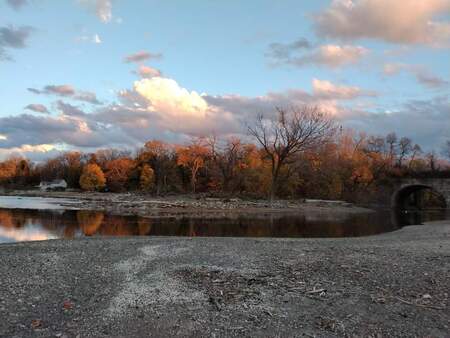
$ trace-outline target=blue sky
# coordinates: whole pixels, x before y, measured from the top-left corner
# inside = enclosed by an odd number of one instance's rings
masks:
[[[399,2],[384,0],[292,1],[252,1],[60,0],[0,0],[0,91],[2,99],[0,110],[0,157],[16,153],[43,153],[70,148],[89,149],[108,146],[133,147],[150,138],[181,140],[185,137],[215,132],[224,136],[241,133],[241,121],[260,111],[270,111],[277,104],[315,104],[333,114],[346,126],[371,133],[382,134],[392,131],[411,137],[430,149],[438,147],[450,136],[449,88],[450,72],[450,0],[407,0]],[[140,55],[135,62],[123,62],[130,55]]]

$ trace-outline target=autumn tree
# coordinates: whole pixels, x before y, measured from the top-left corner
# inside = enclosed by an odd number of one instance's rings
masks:
[[[13,184],[16,177],[18,164],[23,159],[16,157],[11,157],[0,163],[0,183],[3,185]]]
[[[66,152],[54,158],[49,159],[44,163],[40,167],[40,172],[41,180],[46,181],[50,181],[56,179],[64,179],[67,183],[69,187],[75,188],[79,188],[79,182],[83,167],[86,161],[85,156],[81,152],[73,151],[69,151],[71,152]]]
[[[188,169],[190,172],[190,176],[191,186],[192,192],[196,193],[197,177],[200,169],[204,167],[206,160],[210,153],[208,148],[202,144],[202,140],[197,140],[186,146],[182,146],[178,147],[176,151],[177,155],[177,164]]]
[[[235,175],[236,185],[236,191],[241,194],[250,195],[254,197],[258,197],[267,195],[268,188],[267,179],[267,162],[264,158],[263,151],[259,149],[253,144],[243,144],[240,157],[241,157],[236,169]]]
[[[148,192],[152,190],[153,190],[155,184],[154,183],[155,178],[154,175],[154,171],[149,164],[144,164],[141,169],[139,182],[139,186],[142,191]]]
[[[326,141],[334,134],[335,128],[334,122],[331,118],[316,107],[304,106],[302,107],[276,108],[277,114],[277,119],[266,119],[261,115],[258,116],[254,125],[248,127],[249,134],[254,137],[263,149],[270,160],[271,166],[271,181],[269,197],[270,201],[273,201],[277,189],[280,172],[284,165],[289,162],[294,155],[313,148]]]
[[[128,158],[118,158],[105,163],[106,172],[105,176],[107,185],[109,189],[114,192],[118,192],[127,190],[129,188],[128,183],[130,179],[131,174],[135,167],[135,162]]]
[[[83,169],[82,174],[80,178],[80,187],[84,190],[91,191],[102,190],[105,186],[106,180],[103,171],[97,164],[91,163],[84,166]]]
[[[153,169],[155,189],[157,195],[166,190],[168,186],[168,176],[174,176],[174,167],[176,167],[176,162],[173,155],[173,147],[162,141],[153,140],[148,142],[147,142],[141,150],[138,156],[138,162],[144,165],[147,164]]]
[[[61,177],[65,179],[69,187],[78,187],[80,177],[82,172],[83,164],[83,155],[79,152],[74,151],[72,152],[67,152],[59,156],[57,159],[60,163]]]
[[[91,161],[99,165],[102,169],[106,169],[107,163],[118,159],[128,158],[130,159],[131,158],[131,154],[129,151],[111,148],[106,148],[108,149],[101,149],[97,150],[94,154],[91,154]]]

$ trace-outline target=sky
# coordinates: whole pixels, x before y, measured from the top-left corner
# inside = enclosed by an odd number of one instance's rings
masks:
[[[334,116],[340,125],[368,134],[385,135],[392,131],[411,138],[426,150],[439,149],[450,136],[450,0],[323,0],[317,1],[271,0],[191,0],[0,0],[0,159],[19,154],[38,160],[68,150],[92,151],[104,147],[135,148],[152,139],[184,143],[192,137],[215,134],[218,138],[246,134],[246,126],[260,113],[270,118],[277,107],[313,105]]]

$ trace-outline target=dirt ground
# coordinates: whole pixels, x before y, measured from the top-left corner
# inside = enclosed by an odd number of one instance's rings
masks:
[[[0,245],[0,337],[317,337],[449,337],[450,329],[449,287],[450,283],[450,225],[449,221],[409,227],[391,233],[363,238],[318,239],[188,238],[94,238],[71,240],[58,240]]]

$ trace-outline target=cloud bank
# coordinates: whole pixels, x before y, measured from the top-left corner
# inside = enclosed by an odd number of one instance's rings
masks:
[[[314,18],[315,30],[319,36],[344,40],[367,39],[376,39],[391,43],[410,44],[424,44],[437,47],[449,46],[450,32],[450,23],[439,18],[442,15],[448,14],[450,10],[450,0],[403,0],[399,1],[385,0],[334,0],[331,5],[321,12],[316,14]]]
[[[79,107],[60,100],[52,106],[56,113],[35,115],[26,114],[0,118],[0,154],[10,154],[24,149],[28,151],[35,149],[38,154],[43,154],[42,150],[53,151],[62,148],[94,149],[101,147],[135,147],[150,139],[155,138],[176,142],[195,136],[205,136],[213,133],[219,136],[246,135],[245,125],[251,122],[259,112],[273,117],[275,106],[302,105],[314,105],[332,114],[342,125],[377,134],[382,134],[395,130],[398,134],[412,137],[416,142],[421,142],[425,148],[440,146],[447,136],[450,129],[450,105],[448,96],[436,97],[427,101],[408,101],[393,112],[371,111],[358,108],[349,108],[346,102],[352,101],[352,107],[360,107],[359,100],[366,100],[377,94],[356,86],[336,84],[326,80],[312,79],[312,92],[299,89],[293,89],[280,92],[269,92],[264,95],[252,97],[237,95],[219,95],[213,96],[186,89],[173,79],[156,76],[135,81],[131,88],[118,92],[116,103],[99,106],[93,106],[87,111]],[[42,88],[39,92],[57,92],[59,97],[70,98],[77,92],[68,87],[51,86]],[[35,111],[45,110],[34,103],[26,107]]]

